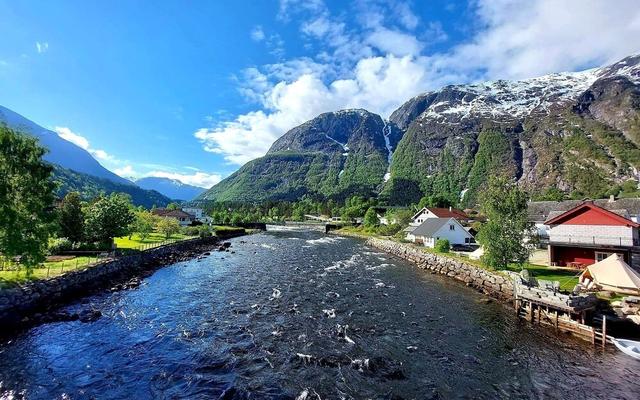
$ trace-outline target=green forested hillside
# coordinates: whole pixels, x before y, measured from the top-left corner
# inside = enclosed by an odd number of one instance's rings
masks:
[[[150,208],[154,206],[161,207],[165,206],[171,202],[170,199],[155,191],[145,190],[134,185],[122,184],[67,169],[53,163],[54,168],[53,179],[56,184],[56,193],[59,197],[63,197],[67,192],[78,191],[84,199],[91,199],[101,194],[108,194],[116,192],[126,193],[131,196],[133,204]]]

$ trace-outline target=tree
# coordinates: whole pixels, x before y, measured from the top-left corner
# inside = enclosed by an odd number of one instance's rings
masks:
[[[160,232],[164,234],[166,239],[168,239],[174,234],[180,232],[180,225],[178,221],[174,218],[168,217],[163,217],[158,220],[156,225],[156,229]]]
[[[140,210],[135,213],[135,218],[132,224],[130,233],[137,232],[142,240],[146,239],[153,231],[158,221],[158,217],[148,211],[144,210]]]
[[[487,222],[483,224],[478,235],[478,239],[485,249],[483,261],[490,266],[497,269],[504,269],[511,262],[522,264],[528,260],[532,250],[532,246],[535,235],[534,224],[528,221],[527,210],[528,195],[506,178],[490,178],[486,191],[481,193],[481,209],[487,218]]]
[[[84,215],[80,195],[78,192],[69,192],[64,198],[61,204],[59,213],[60,217],[60,235],[68,239],[72,242],[77,243],[82,242],[84,238]]]
[[[421,209],[425,207],[434,207],[445,208],[453,206],[452,202],[447,198],[441,195],[436,194],[434,195],[426,196],[422,197],[418,204],[418,208]]]
[[[113,238],[127,235],[131,225],[135,218],[129,197],[123,194],[113,192],[110,196],[98,198],[94,203],[90,204],[86,212],[85,227],[87,237],[94,241],[110,245],[113,243]]]
[[[167,210],[176,210],[180,209],[180,205],[174,202],[170,202],[166,207]]]
[[[364,216],[364,220],[363,222],[365,227],[374,227],[378,225],[380,223],[375,210],[372,206],[366,212]]]
[[[32,267],[44,261],[52,222],[54,218],[54,214],[51,208],[54,200],[53,189],[53,184],[50,179],[52,167],[41,159],[47,150],[38,145],[37,140],[20,134],[7,127],[0,125],[0,253],[9,258],[19,257],[20,263],[30,271]]]
[[[437,252],[444,253],[448,253],[450,249],[450,243],[448,239],[440,239],[438,240],[437,240],[434,247]]]

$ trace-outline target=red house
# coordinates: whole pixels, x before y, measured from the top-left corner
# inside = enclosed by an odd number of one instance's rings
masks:
[[[608,210],[586,201],[569,210],[547,220],[544,224],[549,226],[549,257],[550,265],[567,266],[586,266],[602,260],[614,253],[621,254],[628,265],[640,270],[640,261],[639,224],[630,220],[624,211]]]

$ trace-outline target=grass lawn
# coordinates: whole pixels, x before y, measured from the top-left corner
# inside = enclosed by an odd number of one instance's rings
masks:
[[[560,281],[560,290],[570,292],[578,282],[578,278],[579,272],[575,271],[561,270],[539,265],[529,264],[525,264],[524,266],[534,278],[542,280],[555,281]],[[517,272],[521,271],[521,267],[517,265],[509,265],[509,270]]]
[[[174,241],[183,240],[193,238],[193,236],[188,236],[181,234],[174,234],[168,239],[163,234],[159,233],[151,233],[147,238],[143,239],[136,233],[131,236],[130,240],[128,236],[114,239],[117,248],[122,249],[141,249],[144,245],[144,248],[153,247],[152,245],[159,245],[163,242],[169,240]]]
[[[82,256],[60,261],[45,262],[42,266],[33,269],[31,274],[28,277],[25,269],[9,270],[0,270],[0,288],[5,287],[10,287],[22,283],[35,280],[43,279],[60,275],[73,270],[82,268],[89,264],[96,261],[96,257],[87,257]]]

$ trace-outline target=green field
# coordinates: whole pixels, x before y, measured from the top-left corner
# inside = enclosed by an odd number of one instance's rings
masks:
[[[540,280],[555,281],[560,281],[560,291],[570,292],[578,282],[578,278],[579,272],[573,271],[553,269],[549,267],[530,264],[525,264],[523,267],[530,271],[530,275]],[[517,272],[521,271],[522,267],[515,265],[510,265],[509,270]]]
[[[57,261],[45,262],[43,265],[33,269],[29,276],[24,268],[17,269],[4,265],[6,269],[0,270],[0,288],[14,286],[17,284],[24,283],[29,281],[43,279],[60,275],[73,270],[80,269],[91,263],[96,262],[96,257],[90,257],[80,256],[61,261]]]
[[[137,249],[141,250],[151,248],[162,244],[169,241],[176,241],[194,238],[196,236],[188,236],[181,234],[176,234],[172,235],[167,239],[164,234],[156,233],[151,233],[147,238],[143,239],[137,234],[133,234],[130,239],[127,235],[126,237],[115,238],[114,241],[118,249]]]
[[[30,281],[49,278],[57,276],[73,270],[80,269],[98,261],[100,259],[92,255],[93,256],[79,256],[60,261],[48,261],[38,267],[33,269],[29,276],[25,269],[7,265],[0,266],[0,288],[13,286]],[[130,237],[125,237],[117,238],[114,240],[118,249],[122,249],[126,251],[145,250],[165,244],[169,242],[173,242],[193,238],[193,237],[180,234],[174,234],[167,240],[164,235],[157,233],[153,233],[143,240],[137,233]]]

